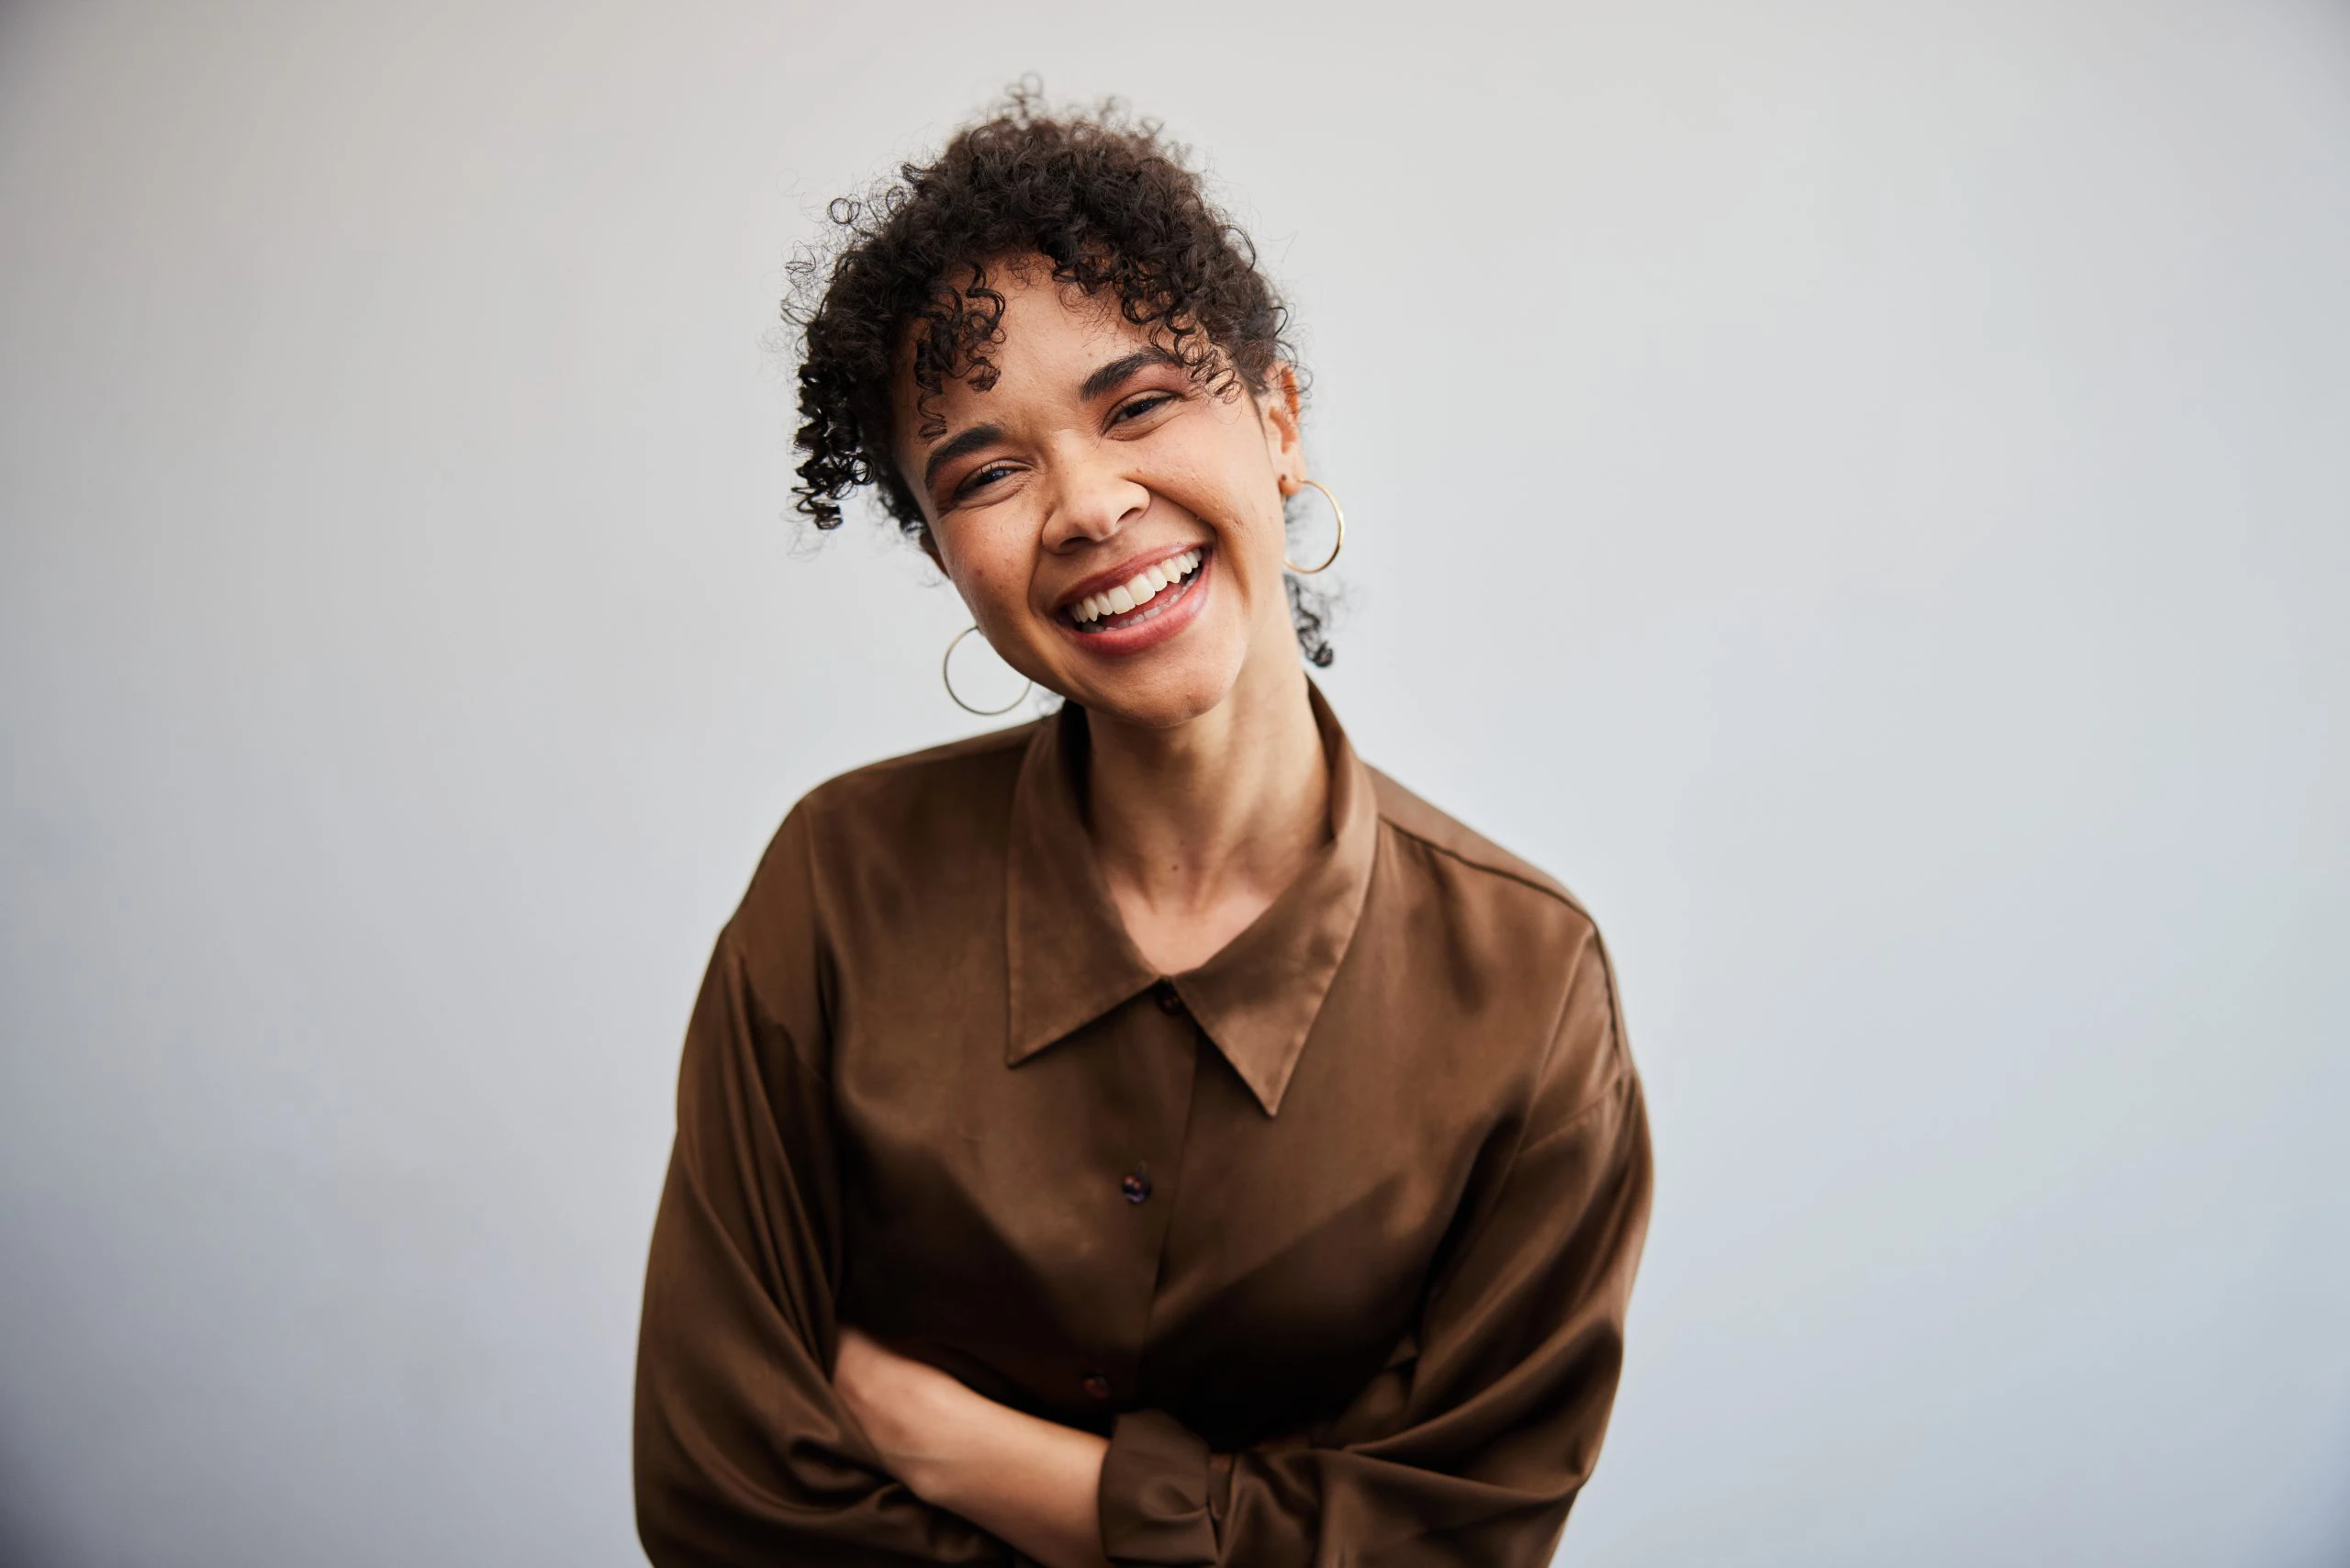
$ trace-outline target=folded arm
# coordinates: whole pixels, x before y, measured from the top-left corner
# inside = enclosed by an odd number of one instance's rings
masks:
[[[1495,1179],[1466,1199],[1464,1238],[1440,1262],[1414,1330],[1337,1419],[1310,1435],[1219,1454],[1163,1410],[1123,1414],[1109,1440],[1035,1419],[955,1384],[952,1418],[902,1439],[925,1450],[896,1457],[917,1494],[968,1516],[1051,1568],[1146,1564],[1174,1568],[1243,1563],[1258,1568],[1328,1563],[1539,1565],[1548,1562],[1573,1499],[1594,1467],[1620,1372],[1624,1319],[1651,1200],[1651,1155],[1641,1089],[1617,1030],[1612,980],[1595,936],[1579,970],[1526,1121]],[[877,1427],[896,1400],[874,1394]]]
[[[970,1519],[1046,1568],[1108,1568],[1101,1542],[1097,1495],[1107,1440],[1098,1435],[1050,1422],[990,1400],[935,1367],[884,1348],[853,1327],[844,1327],[834,1385],[890,1470],[923,1498]]]

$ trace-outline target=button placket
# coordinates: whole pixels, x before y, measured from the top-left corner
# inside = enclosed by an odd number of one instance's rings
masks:
[[[1125,1013],[1117,1058],[1130,1077],[1121,1104],[1133,1114],[1089,1138],[1108,1169],[1094,1167],[1104,1188],[1115,1182],[1118,1207],[1129,1212],[1120,1219],[1094,1211],[1108,1235],[1104,1257],[1117,1259],[1117,1272],[1102,1303],[1102,1334],[1089,1359],[1070,1370],[1077,1397],[1096,1409],[1122,1408],[1142,1395],[1141,1364],[1147,1356],[1168,1230],[1171,1225],[1191,1104],[1198,1090],[1200,1041],[1187,1005],[1170,980],[1159,978],[1143,994],[1167,1022],[1152,1025],[1147,1009]],[[1109,1206],[1107,1192],[1097,1202]]]

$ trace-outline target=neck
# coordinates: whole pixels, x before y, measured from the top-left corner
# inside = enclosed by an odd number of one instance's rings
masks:
[[[1223,704],[1172,730],[1126,725],[1089,714],[1088,814],[1098,859],[1129,930],[1146,957],[1169,973],[1197,966],[1242,929],[1293,879],[1329,833],[1327,765],[1303,669],[1292,658],[1252,658]]]

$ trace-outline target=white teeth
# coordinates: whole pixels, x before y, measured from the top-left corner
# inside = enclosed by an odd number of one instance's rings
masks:
[[[1109,615],[1126,613],[1147,603],[1163,590],[1197,568],[1203,557],[1197,548],[1147,567],[1125,583],[1080,601],[1069,612],[1079,623],[1087,623]]]

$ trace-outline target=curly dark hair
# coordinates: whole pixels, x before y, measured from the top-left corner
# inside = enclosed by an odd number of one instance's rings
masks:
[[[1185,147],[1167,140],[1158,121],[1131,119],[1114,99],[1089,112],[1048,113],[1034,83],[1022,83],[991,116],[962,129],[929,164],[908,163],[864,197],[834,200],[829,240],[793,259],[782,316],[800,342],[797,508],[821,531],[839,526],[845,495],[870,485],[909,539],[927,532],[920,505],[893,462],[891,386],[908,335],[912,341],[917,417],[926,436],[944,431],[933,406],[949,377],[986,391],[998,375],[988,351],[1000,341],[1003,297],[990,286],[989,268],[1040,254],[1056,281],[1114,297],[1125,320],[1158,336],[1199,382],[1220,394],[1263,391],[1276,361],[1296,365],[1286,308],[1259,270],[1251,240],[1207,200]],[[1286,577],[1292,617],[1306,657],[1318,667],[1329,665],[1328,598]]]

